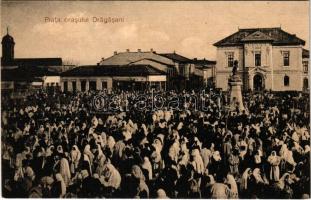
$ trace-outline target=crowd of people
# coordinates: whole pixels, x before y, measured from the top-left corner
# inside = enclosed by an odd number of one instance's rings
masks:
[[[150,109],[141,109],[142,99],[135,101],[138,96],[144,94],[146,101],[150,101],[150,92],[128,91],[116,91],[111,94],[99,93],[104,96],[114,95],[120,97],[110,101],[114,106],[113,112],[98,112],[94,107],[94,98],[99,92],[55,93],[49,94],[41,90],[20,100],[2,96],[1,142],[2,146],[2,187],[3,197],[28,198],[198,198],[310,198],[310,171],[309,96],[302,94],[276,93],[266,91],[262,93],[248,93],[244,95],[244,103],[247,111],[229,111],[225,94],[211,90],[197,97],[204,102],[204,110],[196,107],[192,97],[200,92],[178,92],[170,91],[158,93],[162,99],[178,98],[180,102],[176,104],[163,104],[162,108]]]

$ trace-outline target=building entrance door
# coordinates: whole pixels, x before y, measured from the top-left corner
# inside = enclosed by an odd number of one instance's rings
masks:
[[[258,74],[256,74],[253,79],[253,83],[254,91],[260,91],[264,90],[264,80],[262,76]]]

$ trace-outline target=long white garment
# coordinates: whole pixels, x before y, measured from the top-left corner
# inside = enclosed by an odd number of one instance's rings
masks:
[[[68,186],[70,182],[71,178],[71,174],[69,166],[69,163],[67,159],[66,158],[62,158],[60,162],[60,173],[64,181],[66,186]]]

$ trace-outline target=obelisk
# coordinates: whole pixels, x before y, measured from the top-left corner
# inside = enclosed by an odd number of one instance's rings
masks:
[[[237,73],[238,65],[238,61],[236,60],[235,59],[232,73],[228,81],[229,86],[230,104],[230,111],[237,111],[237,109],[241,112],[245,110],[243,102],[242,92],[241,89],[243,84],[241,79]]]

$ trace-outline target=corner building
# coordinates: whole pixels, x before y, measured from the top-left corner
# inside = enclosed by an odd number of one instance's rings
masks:
[[[216,87],[228,90],[228,79],[231,74],[234,60],[238,60],[239,64],[238,73],[243,81],[243,90],[245,91],[249,90],[256,91],[266,90],[279,91],[309,91],[308,80],[309,56],[309,51],[303,48],[305,41],[299,38],[294,34],[286,32],[280,28],[255,28],[253,29],[240,29],[235,33],[221,40],[213,45],[217,47],[216,82]]]

